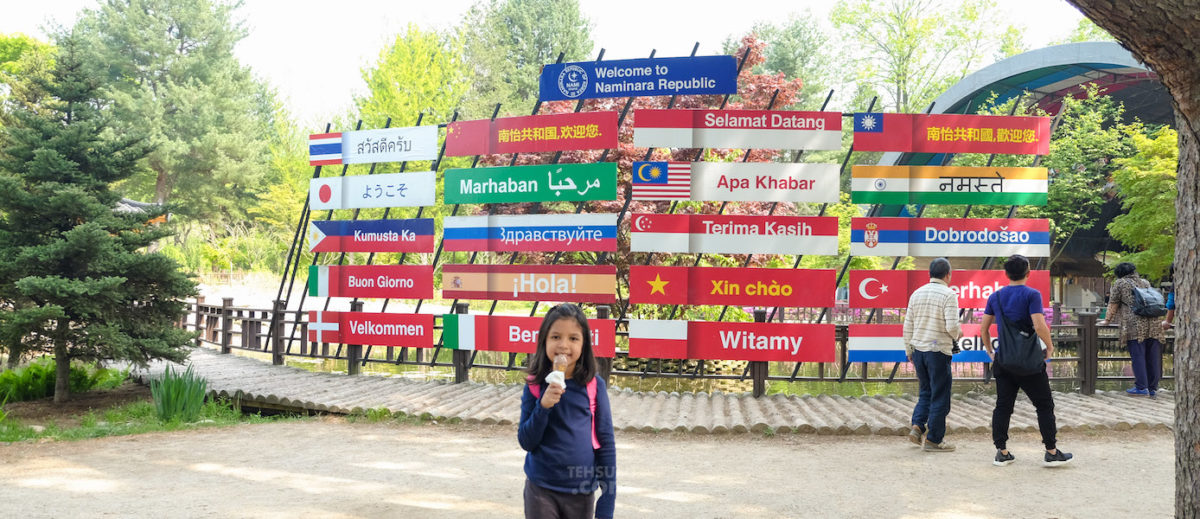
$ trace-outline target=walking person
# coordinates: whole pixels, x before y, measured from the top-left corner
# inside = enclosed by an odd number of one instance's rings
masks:
[[[1116,278],[1111,287],[1106,321],[1098,321],[1097,324],[1106,324],[1113,321],[1120,327],[1120,344],[1125,344],[1131,356],[1135,387],[1127,389],[1126,393],[1131,396],[1156,396],[1162,370],[1162,346],[1165,336],[1163,328],[1159,319],[1162,315],[1152,316],[1139,315],[1134,312],[1134,288],[1152,288],[1149,282],[1138,275],[1135,264],[1124,262],[1117,265],[1114,270]]]
[[[997,359],[997,350],[993,349],[990,336],[990,328],[999,314],[1001,327],[1009,326],[1021,330],[1018,334],[1027,337],[1036,334],[1044,351],[1035,363],[1039,367],[1032,373],[1022,373],[1007,369],[999,361],[992,364],[993,376],[996,382],[996,404],[992,419],[992,438],[997,451],[993,463],[998,466],[1005,466],[1015,461],[1015,457],[1007,448],[1008,432],[1018,390],[1023,391],[1035,407],[1039,429],[1045,449],[1044,462],[1048,467],[1069,463],[1073,458],[1072,454],[1057,449],[1054,403],[1045,364],[1054,352],[1049,328],[1044,317],[1041,292],[1025,285],[1030,271],[1028,259],[1021,255],[1013,255],[1005,261],[1004,268],[1009,285],[993,293],[988,299],[980,327],[981,342],[993,360]],[[1011,334],[1001,332],[999,351],[1007,348],[1010,355],[1020,348]]]
[[[1166,307],[1167,312],[1161,326],[1164,331],[1174,327],[1175,309],[1175,290],[1173,277],[1175,269],[1175,264],[1171,263],[1169,270],[1168,277],[1171,282],[1171,288],[1167,295],[1165,307]]]
[[[549,309],[538,334],[536,351],[530,360],[526,385],[522,397],[518,436],[519,445],[527,452],[525,463],[524,509],[526,518],[613,518],[616,488],[616,452],[610,406],[605,381],[596,375],[597,370],[587,319],[578,305],[564,303]],[[594,496],[598,487],[602,493],[598,500]]]
[[[936,258],[929,266],[930,282],[916,290],[910,297],[903,325],[903,334],[906,353],[916,372],[919,384],[919,398],[913,413],[909,439],[928,452],[947,452],[955,450],[955,446],[944,439],[946,430],[945,421],[950,409],[952,376],[951,369],[952,350],[961,333],[957,296],[948,285],[951,274],[951,264],[946,258]]]

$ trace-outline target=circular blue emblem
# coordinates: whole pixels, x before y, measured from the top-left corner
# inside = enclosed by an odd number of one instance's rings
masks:
[[[887,183],[885,179],[881,178],[877,178],[874,183],[874,188],[879,191],[885,190],[887,187]]]
[[[563,95],[569,98],[577,98],[585,93],[588,83],[588,75],[584,69],[576,65],[567,65],[560,73],[558,79],[558,88]]]

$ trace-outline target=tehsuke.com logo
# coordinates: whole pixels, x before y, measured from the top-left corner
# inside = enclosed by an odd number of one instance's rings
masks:
[[[582,68],[576,65],[567,65],[560,73],[558,79],[558,87],[563,95],[569,98],[577,98],[585,93],[588,83],[588,77],[586,71]]]

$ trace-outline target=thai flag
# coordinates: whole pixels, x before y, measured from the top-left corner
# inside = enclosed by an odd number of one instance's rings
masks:
[[[310,166],[317,166],[342,164],[342,133],[310,134],[309,139]]]

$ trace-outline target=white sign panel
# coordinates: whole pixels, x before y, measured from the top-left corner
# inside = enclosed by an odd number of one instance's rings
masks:
[[[435,189],[436,177],[434,171],[320,178],[310,180],[310,207],[314,210],[396,207],[432,206],[435,202]]]
[[[696,162],[691,164],[691,196],[692,200],[717,201],[809,202],[837,203],[839,199],[840,183],[838,166],[833,164],[759,163],[730,163]]]
[[[437,126],[421,126],[417,127],[394,128],[348,132],[342,133],[342,164],[415,161],[436,159],[439,151]]]

